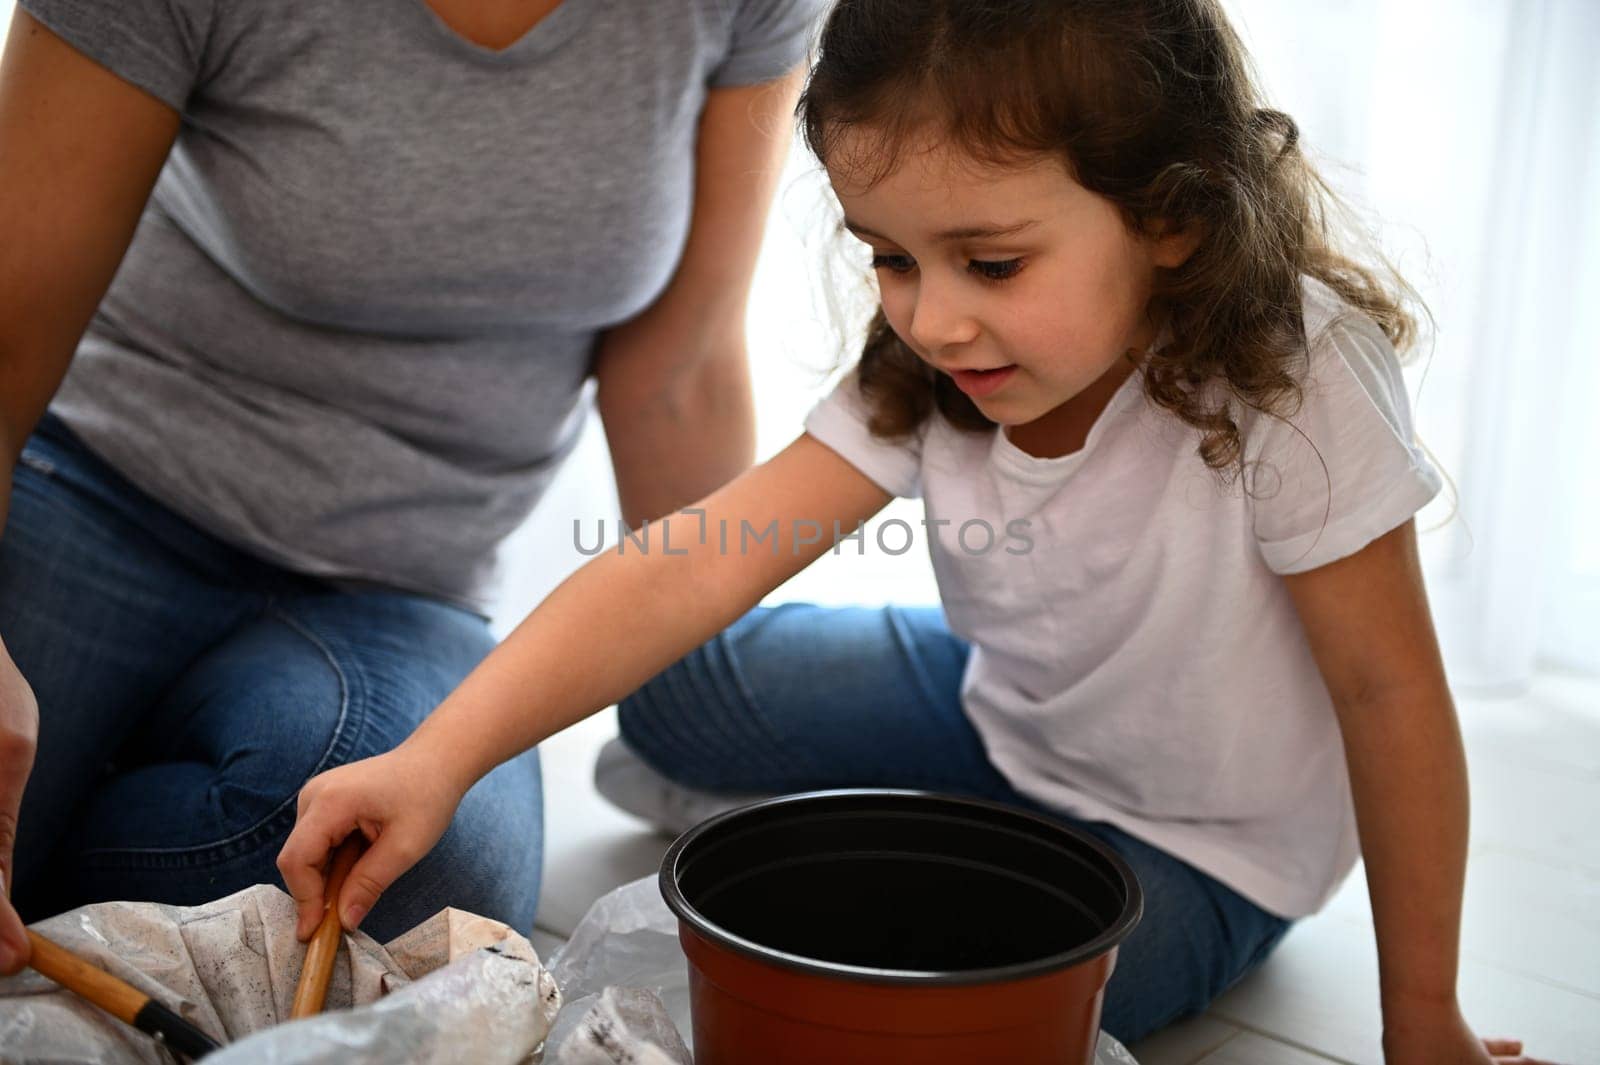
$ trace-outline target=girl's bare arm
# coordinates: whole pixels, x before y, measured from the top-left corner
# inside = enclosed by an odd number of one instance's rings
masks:
[[[1461,1015],[1456,994],[1460,924],[1467,852],[1469,796],[1463,745],[1424,590],[1413,522],[1407,522],[1348,558],[1285,579],[1335,707],[1342,732],[1366,870],[1379,955],[1386,1058],[1389,1063],[1500,1061],[1517,1043],[1480,1043]]]
[[[587,564],[561,585],[394,751],[325,772],[307,783],[300,793],[297,822],[277,864],[298,905],[300,937],[309,936],[323,913],[323,872],[330,852],[355,830],[373,842],[346,878],[338,903],[346,928],[354,928],[392,882],[434,847],[468,788],[494,766],[624,696],[742,615],[773,589],[833,546],[835,522],[844,535],[887,504],[891,496],[814,438],[803,435],[775,458],[740,477],[699,504],[648,527],[648,547],[629,540]]]
[[[831,548],[835,523],[846,533],[887,505],[890,496],[826,446],[804,434],[772,460],[749,471],[699,504],[650,526],[648,552],[629,541],[590,562],[557,588],[430,716],[406,742],[427,752],[466,786],[499,763],[624,696],[746,613],[766,594]]]

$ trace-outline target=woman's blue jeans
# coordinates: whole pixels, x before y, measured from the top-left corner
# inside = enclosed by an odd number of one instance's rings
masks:
[[[295,820],[297,790],[324,769],[392,749],[487,654],[494,642],[482,617],[424,597],[379,590],[348,591],[274,567],[207,535],[134,488],[48,415],[20,457],[0,552],[0,635],[37,696],[41,714],[38,752],[20,812],[13,899],[27,921],[93,901],[123,899],[197,905],[259,882],[282,885],[274,861]],[[492,916],[526,933],[532,926],[541,873],[542,814],[539,757],[532,751],[496,769],[471,790],[439,845],[387,891],[362,927],[382,942],[449,905]]]
[[[1266,957],[1289,925],[1188,864],[1106,824],[1077,822],[1018,793],[987,760],[981,742],[963,712],[958,690],[970,648],[949,632],[939,609],[838,609],[792,604],[754,611],[648,683],[618,707],[622,734],[628,746],[651,766],[681,784],[710,792],[781,793],[825,788],[876,786],[915,788],[965,794],[1009,803],[1062,819],[1101,837],[1132,865],[1145,893],[1144,920],[1122,945],[1105,998],[1102,1026],[1129,1043],[1205,1005]]]

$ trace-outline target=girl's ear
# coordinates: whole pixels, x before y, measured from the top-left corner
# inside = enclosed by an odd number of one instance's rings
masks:
[[[1165,220],[1157,220],[1151,228],[1152,235],[1151,239],[1154,265],[1161,268],[1174,269],[1184,264],[1198,248],[1203,238],[1203,231],[1197,223],[1181,228],[1174,227]]]

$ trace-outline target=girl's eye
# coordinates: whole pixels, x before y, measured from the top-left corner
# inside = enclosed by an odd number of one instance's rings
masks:
[[[915,267],[914,261],[909,256],[897,254],[873,254],[871,264],[874,270],[887,269],[895,273],[906,273]]]
[[[1023,260],[1019,258],[1001,261],[993,261],[973,260],[969,261],[969,270],[988,280],[1001,281],[1016,275],[1022,267]]]

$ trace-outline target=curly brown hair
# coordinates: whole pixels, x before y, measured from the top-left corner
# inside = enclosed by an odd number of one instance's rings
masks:
[[[1307,344],[1301,306],[1301,277],[1315,277],[1379,325],[1399,352],[1415,340],[1414,290],[1376,253],[1376,270],[1341,251],[1334,233],[1343,206],[1300,149],[1297,126],[1287,114],[1263,107],[1247,55],[1217,0],[838,0],[821,32],[818,56],[797,110],[807,145],[823,161],[872,182],[892,171],[902,149],[930,128],[977,159],[997,163],[1055,155],[1081,185],[1117,204],[1131,232],[1152,234],[1159,226],[1202,234],[1197,249],[1180,268],[1158,271],[1151,308],[1166,324],[1170,341],[1143,361],[1146,396],[1200,432],[1199,456],[1219,472],[1242,466],[1239,406],[1287,417],[1302,396],[1295,367]],[[898,438],[914,432],[935,410],[960,429],[989,430],[995,426],[950,379],[921,361],[891,329],[880,307],[869,326],[857,369],[875,435]],[[835,159],[841,133],[866,134],[870,150]]]

